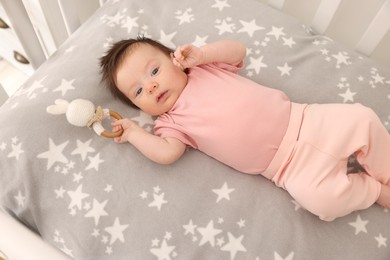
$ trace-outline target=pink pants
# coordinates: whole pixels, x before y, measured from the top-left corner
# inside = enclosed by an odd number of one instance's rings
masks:
[[[269,167],[263,175],[273,181],[277,186],[285,188],[299,204],[323,220],[329,221],[348,214],[353,211],[367,208],[376,202],[380,193],[381,183],[390,185],[390,135],[374,112],[370,109],[359,104],[348,105],[344,104],[306,105],[293,104],[292,113],[289,127],[280,147]],[[366,173],[347,174],[348,157],[354,153],[358,161],[365,169]]]

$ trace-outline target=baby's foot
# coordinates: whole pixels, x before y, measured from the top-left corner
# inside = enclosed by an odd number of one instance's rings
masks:
[[[377,201],[375,202],[382,206],[388,209],[390,209],[390,186],[389,186],[382,184],[381,185],[381,191]]]

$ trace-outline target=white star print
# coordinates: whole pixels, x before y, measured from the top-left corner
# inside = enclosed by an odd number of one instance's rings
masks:
[[[352,102],[354,102],[354,98],[353,97],[358,93],[354,92],[352,92],[351,93],[350,88],[348,88],[345,93],[339,94],[339,96],[343,97],[344,100],[342,101],[345,103],[349,101]]]
[[[283,43],[284,41],[283,45],[290,46],[288,47],[293,48],[291,47],[297,43],[293,40],[293,39],[292,37],[288,38],[282,37]]]
[[[281,76],[288,75],[290,76],[290,72],[292,68],[293,67],[289,67],[286,61],[285,64],[282,66],[277,66],[277,69],[281,72]]]
[[[14,196],[14,198],[15,198],[17,202],[19,207],[23,207],[25,204],[26,197],[23,195],[22,194],[20,190],[19,189],[17,196]]]
[[[155,123],[152,117],[146,113],[142,111],[141,110],[139,116],[135,117],[132,118],[132,120],[137,122],[139,125],[139,126],[143,127],[147,125],[154,125]]]
[[[337,63],[336,67],[339,68],[340,68],[340,64],[344,64],[348,65],[349,63],[348,61],[349,57],[346,53],[338,52],[338,54],[334,55],[331,56],[336,59]]]
[[[253,19],[252,21],[248,22],[246,22],[242,20],[240,20],[240,24],[241,23],[243,27],[239,30],[236,32],[247,32],[250,37],[253,37],[253,35],[256,31],[265,29],[264,28],[264,27],[259,26],[254,22],[257,20]]]
[[[193,236],[195,234],[195,230],[197,226],[198,225],[194,225],[192,219],[191,219],[187,225],[183,225],[183,227],[185,230],[185,235],[189,234],[190,232]]]
[[[377,240],[378,244],[378,248],[382,246],[387,247],[387,242],[386,244],[387,238],[383,237],[381,233],[376,237],[375,236],[375,240]]]
[[[218,203],[219,202],[223,199],[230,200],[230,195],[228,195],[236,189],[229,189],[226,182],[225,182],[221,188],[219,189],[213,189],[212,191],[216,194],[218,195],[216,202]]]
[[[82,184],[80,184],[75,191],[68,191],[67,193],[70,198],[71,198],[71,202],[68,207],[70,209],[74,208],[75,205],[80,211],[82,207],[82,200],[90,196],[89,194],[85,193],[82,192]]]
[[[104,209],[108,201],[108,200],[103,201],[105,202],[100,203],[95,199],[93,199],[93,208],[85,215],[86,219],[88,217],[93,217],[95,222],[95,226],[97,226],[99,221],[100,217],[105,216],[109,215],[108,214]]]
[[[187,10],[186,11],[182,13],[181,12],[176,16],[176,19],[180,20],[179,21],[179,25],[183,24],[184,23],[192,23],[190,22],[194,21],[194,15],[189,13],[193,12],[192,11],[192,9],[189,9]]]
[[[37,158],[47,159],[48,160],[47,165],[47,171],[51,168],[53,164],[57,162],[66,163],[68,162],[68,159],[63,155],[63,151],[66,146],[67,146],[68,142],[68,141],[65,142],[57,146],[50,137],[49,140],[49,150],[40,154],[38,154]]]
[[[210,244],[213,248],[215,245],[215,236],[222,232],[222,230],[214,228],[214,224],[212,220],[211,220],[206,227],[197,229],[200,234],[202,235],[202,238],[199,244],[199,246],[201,246],[207,243],[211,243]]]
[[[249,57],[250,61],[250,64],[245,68],[248,70],[252,69],[255,70],[256,74],[259,74],[261,70],[261,68],[265,68],[269,66],[262,62],[264,61],[263,60],[264,56],[261,56],[256,59],[255,58]]]
[[[62,80],[60,86],[54,89],[53,92],[61,92],[63,97],[66,93],[68,90],[73,90],[76,88],[72,85],[75,80],[75,79],[70,80],[70,81],[63,79]]]
[[[274,252],[274,259],[277,260],[292,260],[294,255],[294,252],[292,252],[285,258],[281,257],[277,252]]]
[[[156,207],[160,212],[162,205],[168,203],[165,199],[164,201],[164,193],[162,193],[158,195],[157,194],[153,194],[154,200],[147,206],[150,207]]]
[[[374,83],[379,83],[384,84],[384,79],[386,78],[381,76],[377,73],[373,76],[371,77],[374,79]]]
[[[56,194],[56,198],[63,198],[64,194],[66,190],[61,186],[59,189],[54,190]]]
[[[15,144],[11,144],[12,148],[12,150],[8,155],[7,157],[10,158],[15,157],[17,161],[18,160],[19,160],[20,155],[24,153],[24,150],[21,149],[21,145],[23,144],[20,143],[16,145]]]
[[[237,238],[233,236],[229,231],[228,233],[228,239],[229,239],[228,243],[221,248],[222,251],[229,251],[230,253],[230,259],[233,260],[238,252],[240,251],[242,252],[246,252],[246,248],[242,245],[242,241],[244,237],[244,235],[241,235],[241,236]]]
[[[160,248],[152,248],[150,251],[151,253],[157,257],[158,257],[158,260],[171,260],[171,254],[175,248],[175,246],[169,246],[166,241],[165,238],[162,243]]]
[[[348,223],[350,225],[355,228],[355,235],[357,235],[361,232],[367,233],[366,225],[367,225],[369,221],[367,220],[362,220],[360,216],[361,215],[358,215],[356,220],[357,221]]]
[[[215,4],[210,7],[214,8],[218,8],[220,10],[218,11],[222,11],[225,7],[231,7],[227,2],[227,0],[215,0]]]
[[[233,29],[235,25],[231,23],[227,23],[227,22],[228,21],[224,20],[219,24],[214,26],[219,30],[219,35],[221,35],[226,32],[229,33],[233,33]]]
[[[27,94],[27,96],[29,99],[33,98],[34,95],[33,94],[34,91],[41,88],[44,88],[44,85],[42,84],[41,83],[45,80],[47,76],[46,76],[41,79],[37,81],[36,79],[31,86],[32,87],[27,88],[23,94]]]
[[[92,139],[87,140],[85,143],[79,140],[75,141],[77,142],[77,148],[74,150],[73,150],[71,154],[74,155],[76,155],[79,154],[84,162],[86,158],[88,153],[96,152],[94,151],[96,150],[89,146],[91,145]]]
[[[284,34],[283,29],[285,28],[281,27],[280,28],[272,26],[272,30],[266,34],[268,35],[272,35],[277,39],[275,40],[279,40],[279,37],[283,35],[285,35],[285,32]]]
[[[174,32],[170,34],[166,34],[163,30],[160,30],[160,37],[158,41],[165,45],[166,46],[175,49],[176,47],[172,40],[174,36],[175,36],[177,32]]]
[[[128,224],[122,225],[120,224],[119,219],[117,216],[116,218],[113,225],[114,226],[112,226],[105,228],[105,231],[111,235],[110,245],[111,245],[118,240],[122,242],[122,244],[125,240],[124,241],[123,231],[127,229],[129,225]]]
[[[114,16],[107,16],[105,17],[107,21],[107,25],[111,27],[115,27],[113,26],[118,25],[120,24],[122,19],[123,19],[123,15],[118,11]]]
[[[103,162],[105,161],[101,159],[100,158],[100,153],[99,153],[94,156],[95,157],[89,156],[88,158],[90,161],[89,165],[85,168],[87,169],[85,170],[94,169],[97,171],[99,170],[99,165]]]
[[[133,27],[139,27],[138,23],[136,22],[139,18],[140,17],[135,17],[133,18],[129,16],[127,16],[125,21],[122,25],[122,28],[127,28],[127,33],[130,33],[132,31]]]
[[[195,46],[200,47],[206,44],[206,41],[208,37],[209,36],[201,37],[198,35],[196,35],[196,37],[194,41],[191,43]]]

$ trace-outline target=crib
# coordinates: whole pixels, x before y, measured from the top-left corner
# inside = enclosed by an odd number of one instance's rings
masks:
[[[129,145],[118,145],[84,128],[72,127],[64,118],[48,114],[45,109],[59,99],[70,101],[81,98],[90,100],[136,121],[144,128],[151,130],[154,123],[152,118],[114,99],[100,81],[98,60],[113,42],[140,34],[151,37],[173,48],[185,43],[192,43],[199,46],[223,38],[238,39],[246,44],[248,53],[241,74],[263,85],[283,90],[296,103],[361,103],[372,108],[390,132],[390,54],[389,50],[390,1],[317,0],[308,2],[300,0],[235,0],[165,1],[103,0],[100,8],[82,25],[73,24],[71,0],[63,10],[64,20],[70,36],[53,54],[42,62],[23,86],[0,107],[0,210],[0,259],[202,259],[292,259],[388,259],[390,254],[390,212],[376,205],[330,222],[324,222],[305,210],[283,190],[277,188],[263,177],[241,174],[194,149],[188,149],[182,159],[172,165],[164,166],[150,162]],[[360,167],[352,156],[350,160],[351,172]]]

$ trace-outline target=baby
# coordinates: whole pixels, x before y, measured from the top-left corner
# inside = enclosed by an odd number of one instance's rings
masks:
[[[123,40],[114,44],[101,61],[102,80],[115,96],[150,115],[156,116],[154,134],[149,133],[128,118],[112,122],[114,131],[123,128],[123,135],[114,139],[118,143],[129,142],[148,158],[160,164],[171,164],[183,155],[187,146],[195,148],[237,170],[249,174],[261,174],[289,192],[294,199],[309,211],[327,221],[349,214],[353,211],[367,208],[376,202],[386,208],[390,208],[390,135],[372,110],[359,104],[300,104],[292,102],[283,92],[260,85],[237,74],[243,64],[247,49],[241,42],[230,40],[217,41],[199,48],[188,44],[172,50],[149,38],[139,37],[135,39]],[[347,174],[347,161],[352,153],[368,173]]]

